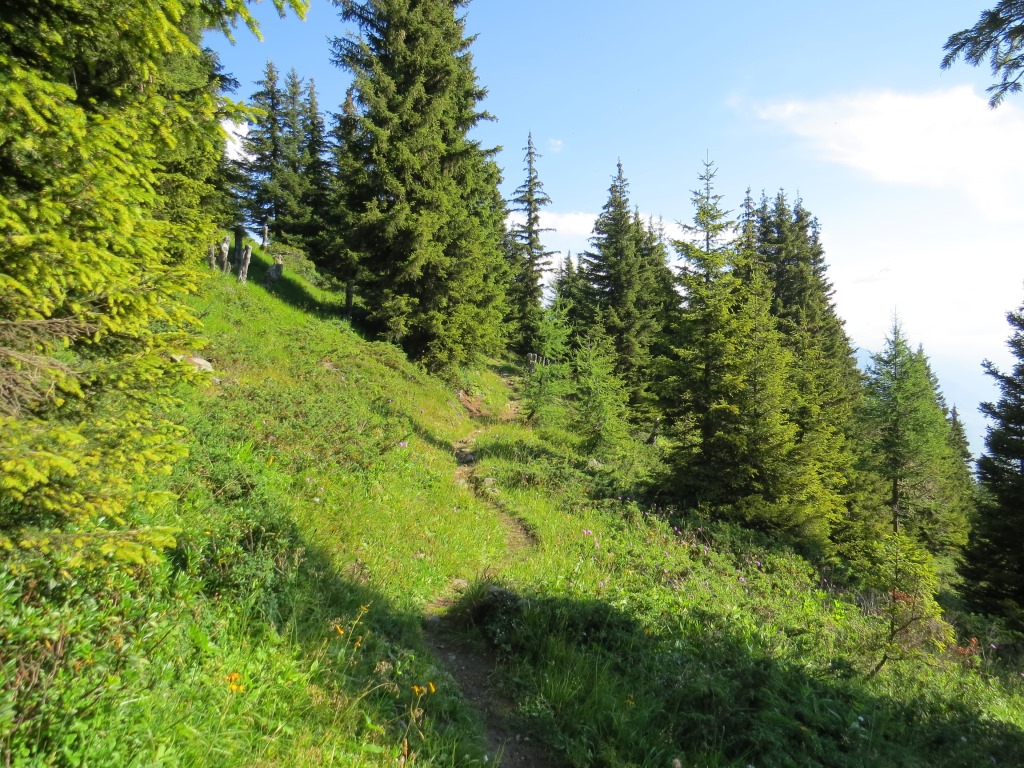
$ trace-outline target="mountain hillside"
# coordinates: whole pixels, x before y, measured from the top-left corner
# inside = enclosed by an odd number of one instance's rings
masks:
[[[138,528],[169,529],[175,543],[159,558],[60,570],[41,581],[36,571],[9,569],[0,582],[0,659],[6,680],[0,701],[0,754],[5,765],[730,766],[960,766],[1024,764],[1024,690],[997,638],[957,638],[945,622],[916,617],[911,604],[896,618],[868,593],[848,594],[779,541],[706,517],[683,517],[638,498],[631,484],[657,456],[656,440],[643,455],[603,462],[579,456],[571,429],[532,430],[516,403],[523,370],[498,361],[453,383],[431,377],[391,345],[366,342],[342,318],[341,301],[304,261],[288,262],[284,279],[268,289],[259,283],[269,261],[257,250],[248,285],[212,276],[193,303],[209,345],[199,353],[214,366],[165,413],[184,428],[189,452],[172,473],[136,490],[169,493],[160,515],[132,520]]]

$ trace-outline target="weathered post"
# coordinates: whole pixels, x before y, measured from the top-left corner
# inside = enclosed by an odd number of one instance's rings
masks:
[[[208,267],[212,270],[216,269],[216,243],[208,245],[207,254]]]
[[[252,251],[252,244],[245,246],[241,256],[239,268],[238,282],[244,285],[247,281],[247,274],[250,262]]]
[[[230,274],[231,270],[230,263],[228,258],[230,245],[229,237],[226,234],[220,245],[220,267],[222,274]]]
[[[265,251],[269,245],[269,233],[268,226],[265,222],[262,228],[262,234],[261,249]]]

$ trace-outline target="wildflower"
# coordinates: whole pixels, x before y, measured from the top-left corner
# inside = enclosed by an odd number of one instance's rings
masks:
[[[401,441],[398,443],[399,447],[404,448],[408,447],[408,442],[406,441]]]
[[[428,683],[429,689],[431,694],[436,693],[436,687],[432,681]]]
[[[365,613],[369,611],[369,607],[365,605],[360,605],[360,613]]]
[[[318,503],[321,501],[320,497],[314,497],[314,501]]]
[[[739,579],[740,583],[745,584],[747,583],[747,581],[744,577],[740,576]]]
[[[343,636],[345,634],[345,630],[339,625],[336,625],[334,628],[335,630],[339,636]]]

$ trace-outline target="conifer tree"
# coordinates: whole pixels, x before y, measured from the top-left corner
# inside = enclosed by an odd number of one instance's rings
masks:
[[[171,4],[147,2],[120,4],[115,14],[105,5],[57,1],[48,5],[45,25],[35,5],[9,5],[0,42],[0,213],[0,401],[0,548],[32,546],[28,528],[74,530],[77,536],[68,558],[81,560],[89,542],[163,500],[159,495],[135,492],[133,478],[165,469],[180,452],[175,427],[162,420],[153,408],[186,373],[169,355],[190,345],[191,317],[182,299],[196,284],[195,267],[215,230],[215,220],[200,209],[225,144],[218,120],[236,113],[220,97],[215,62],[199,50],[200,32],[210,25],[227,31],[239,19],[255,26],[242,2]],[[60,548],[52,538],[44,547],[53,554]]]
[[[282,213],[282,206],[275,183],[284,158],[284,94],[280,87],[278,72],[272,61],[268,61],[265,66],[263,78],[257,82],[258,90],[251,95],[249,104],[258,110],[255,119],[249,121],[249,129],[242,142],[245,157],[239,164],[247,180],[244,208],[249,223],[256,227],[267,226],[273,235],[277,234],[276,223]]]
[[[314,80],[310,79],[307,84],[301,117],[302,133],[300,149],[304,164],[303,172],[305,182],[300,203],[306,213],[305,227],[302,233],[303,246],[309,256],[316,261],[319,253],[328,247],[327,219],[331,205],[331,191],[332,171],[330,163],[330,153],[324,117],[320,110]]]
[[[661,330],[664,295],[665,250],[653,232],[648,232],[630,206],[627,181],[620,161],[609,191],[609,196],[595,224],[591,241],[592,250],[581,255],[579,271],[586,288],[583,294],[583,305],[577,312],[581,322],[600,323],[611,338],[616,351],[616,372],[627,384],[631,403],[638,404],[644,400],[650,365],[650,350]]]
[[[294,67],[287,73],[281,99],[279,154],[276,165],[267,181],[275,212],[274,218],[270,225],[271,234],[290,246],[303,248],[306,244],[308,236],[312,229],[312,211],[309,205],[311,178],[309,174],[310,157],[306,154],[307,136],[307,121],[306,88]]]
[[[1006,616],[1017,630],[1024,630],[1024,547],[1021,540],[1024,529],[1024,305],[1016,311],[1008,313],[1007,318],[1012,330],[1008,343],[1015,359],[1011,372],[1000,371],[990,360],[984,363],[985,372],[994,379],[1000,390],[999,400],[982,404],[981,410],[991,421],[985,438],[985,451],[978,460],[978,477],[984,493],[972,533],[965,572],[968,582],[968,591],[975,605],[985,610]]]
[[[894,532],[905,530],[934,555],[956,556],[966,542],[968,521],[965,507],[969,502],[958,496],[958,466],[963,467],[963,458],[953,452],[949,425],[935,379],[922,349],[912,350],[897,320],[883,351],[874,355],[869,369],[863,415],[870,447],[871,469],[885,482],[885,498],[879,500],[880,513],[884,512]]]
[[[721,196],[714,191],[714,165],[708,161],[700,178],[703,186],[694,192],[694,225],[687,228],[693,240],[676,244],[686,263],[681,276],[684,298],[675,341],[676,358],[665,385],[674,404],[669,410],[678,444],[672,459],[675,486],[683,502],[690,505],[705,504],[731,508],[742,518],[761,525],[787,530],[804,540],[822,546],[828,534],[828,521],[818,509],[825,494],[812,464],[796,449],[797,428],[790,416],[795,395],[786,376],[790,359],[771,311],[771,286],[756,264],[746,263],[740,241],[730,239],[734,226],[721,206]]]
[[[860,374],[857,368],[854,351],[836,309],[816,221],[799,200],[791,209],[784,193],[779,192],[771,203],[764,195],[756,206],[748,190],[743,209],[741,242],[751,264],[758,264],[771,282],[772,308],[792,360],[788,377],[795,394],[791,415],[798,427],[797,448],[804,461],[811,464],[825,494],[819,498],[819,514],[828,518],[843,548],[861,535],[852,531],[857,527],[857,498],[862,492],[862,481],[856,474],[856,454],[854,410],[861,394]]]
[[[588,455],[610,459],[628,438],[627,408],[628,404],[628,391],[615,371],[615,349],[611,339],[604,331],[601,325],[597,324],[579,338],[572,360],[573,391],[575,398],[575,412],[572,424],[574,433],[581,438],[580,449]]]
[[[505,314],[504,203],[497,189],[500,175],[489,151],[467,136],[471,128],[488,116],[477,107],[486,92],[477,84],[463,19],[455,15],[464,0],[343,0],[341,7],[342,20],[355,24],[362,36],[333,39],[334,61],[354,74],[352,136],[339,150],[351,156],[342,165],[359,168],[358,183],[348,186],[342,206],[353,216],[353,229],[345,235],[348,252],[361,253],[360,283],[368,326],[383,337],[401,344],[407,352],[434,370],[450,370],[502,345],[502,318]]]
[[[521,353],[538,352],[538,337],[541,318],[544,274],[551,265],[552,252],[544,249],[540,235],[547,230],[540,226],[540,210],[552,202],[544,191],[535,164],[540,155],[536,152],[531,132],[525,152],[526,179],[516,190],[512,202],[512,210],[522,214],[524,221],[511,227],[510,246],[511,275],[508,300],[513,331],[512,348]]]

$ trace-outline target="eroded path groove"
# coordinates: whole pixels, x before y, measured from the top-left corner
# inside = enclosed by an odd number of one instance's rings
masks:
[[[541,746],[519,731],[514,722],[515,703],[496,681],[497,656],[481,642],[465,636],[466,629],[449,612],[459,594],[470,585],[465,579],[455,579],[444,596],[439,596],[427,609],[425,639],[430,650],[452,677],[465,698],[482,716],[486,733],[488,756],[492,764],[508,768],[555,768],[561,764],[553,760]],[[505,530],[508,550],[512,553],[521,552],[537,545],[538,539],[525,523],[506,508],[494,478],[477,476],[475,441],[487,428],[478,427],[467,436],[453,443],[452,448],[457,464],[454,474],[455,482],[470,489],[496,512]],[[460,393],[460,400],[474,419],[490,416],[477,403]],[[510,420],[518,417],[518,404],[513,400],[500,418]]]

